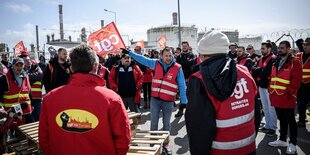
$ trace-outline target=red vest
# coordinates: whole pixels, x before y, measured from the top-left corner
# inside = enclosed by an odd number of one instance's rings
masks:
[[[244,66],[236,65],[237,69],[238,79],[235,89],[233,93],[229,98],[224,101],[221,101],[212,96],[208,91],[202,77],[201,72],[197,72],[191,76],[199,78],[204,85],[208,96],[212,102],[214,107],[216,111],[216,121],[217,131],[212,146],[211,154],[221,155],[234,154],[242,155],[248,154],[255,151],[255,136],[254,113],[255,96],[257,93],[257,89],[255,83],[250,74]]]
[[[3,105],[6,111],[10,109],[13,105],[18,104],[25,102],[28,103],[28,108],[23,110],[23,114],[26,114],[31,113],[32,109],[30,102],[29,94],[30,90],[30,84],[28,76],[24,77],[20,88],[18,85],[13,79],[12,75],[9,73],[5,75],[7,80],[8,86],[8,91],[4,92],[3,97],[4,101]]]
[[[103,79],[104,81],[104,87],[106,84],[105,75],[106,71],[106,67],[102,65],[99,66],[102,66],[98,69],[97,74],[97,75]]]
[[[168,70],[166,74],[164,74],[164,70],[161,64],[157,61],[156,63],[154,76],[152,80],[152,91],[151,96],[154,97],[162,99],[166,101],[174,101],[175,99],[175,97],[178,91],[178,85],[176,79],[178,72],[181,67],[181,65],[177,63],[174,63]]]
[[[303,58],[302,60],[303,52],[301,52],[297,54],[297,55],[300,60],[302,64],[302,82],[305,83],[309,83],[310,81],[310,57],[307,59],[305,63],[303,63]]]
[[[290,84],[290,79],[291,69],[293,68],[293,64],[291,61],[294,61],[292,60],[288,63],[284,64],[286,66],[283,66],[277,73],[277,68],[274,66],[272,66],[271,79],[269,89],[270,94],[276,93],[278,95],[282,95],[286,93],[287,86]],[[292,94],[295,95],[297,94]]]
[[[41,81],[37,81],[35,82],[31,85],[32,100],[33,99],[42,99],[42,83]]]
[[[249,60],[253,61],[249,58],[246,57],[242,58],[239,62],[239,64],[238,62],[238,58],[236,61],[238,63],[239,65],[243,65],[244,66],[247,60]]]
[[[271,61],[274,56],[273,54],[269,54],[267,58],[266,58],[264,62],[263,63],[263,58],[266,56],[262,56],[259,60],[258,65],[258,67],[264,69],[267,65],[269,62],[270,61]],[[262,78],[258,77],[256,79],[257,81],[261,81],[259,80]],[[270,77],[267,78],[270,79]]]

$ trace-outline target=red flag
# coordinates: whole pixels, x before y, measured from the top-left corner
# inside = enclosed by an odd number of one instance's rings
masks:
[[[143,40],[136,42],[136,44],[134,46],[134,47],[139,46],[142,48],[140,49],[144,49],[144,40]]]
[[[160,36],[158,40],[158,42],[160,46],[161,49],[164,49],[166,46],[166,35],[165,34],[161,36]]]
[[[16,56],[20,55],[21,51],[26,51],[26,49],[24,45],[23,41],[18,42],[15,46],[15,56],[18,57]]]
[[[125,48],[125,45],[118,30],[113,21],[112,23],[111,23],[99,30],[93,33],[88,37],[88,41],[90,45],[99,56],[104,57],[107,55],[105,54],[116,53],[120,53],[120,48]]]

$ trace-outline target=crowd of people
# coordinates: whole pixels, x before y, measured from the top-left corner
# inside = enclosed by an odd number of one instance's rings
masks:
[[[39,62],[31,60],[29,51],[21,51],[19,56],[9,63],[8,53],[2,54],[0,68],[0,100],[1,104],[0,119],[5,118],[1,126],[1,139],[9,129],[13,134],[17,125],[39,121],[39,141],[40,147],[44,154],[66,154],[69,149],[74,154],[126,154],[129,148],[130,136],[130,126],[126,110],[139,113],[141,108],[150,109],[151,119],[150,130],[157,131],[161,111],[163,120],[163,131],[170,131],[172,127],[170,122],[176,99],[180,99],[178,111],[174,117],[182,117],[185,113],[185,120],[191,155],[210,154],[255,154],[256,147],[255,140],[258,130],[269,136],[275,136],[278,128],[280,132],[279,139],[267,144],[275,147],[287,147],[287,154],[296,154],[297,136],[297,128],[306,126],[306,110],[310,100],[308,93],[310,92],[310,38],[296,41],[299,50],[292,50],[290,42],[285,40],[280,42],[277,48],[270,40],[261,43],[260,54],[256,53],[253,45],[239,46],[235,43],[230,43],[226,35],[218,31],[208,31],[198,43],[197,56],[187,41],[183,41],[180,48],[165,47],[159,51],[153,49],[144,53],[141,46],[135,46],[132,52],[129,48],[122,49],[120,54],[109,54],[107,59],[100,57],[88,45],[81,45],[69,51],[61,47],[53,58],[46,64],[44,56],[39,57]],[[20,105],[22,110],[17,116],[10,110],[16,105]],[[166,154],[172,154],[169,144],[164,144],[163,149]],[[294,110],[297,102],[299,117],[296,123]],[[262,119],[261,115],[262,111],[266,123],[260,128]],[[46,94],[41,94],[44,87]],[[276,126],[279,119],[280,126]],[[289,128],[289,142],[287,142]],[[0,149],[1,153],[6,150]]]

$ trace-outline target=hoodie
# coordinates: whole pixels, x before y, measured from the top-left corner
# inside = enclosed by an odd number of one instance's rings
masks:
[[[204,154],[205,155],[211,154],[212,144],[216,134],[216,112],[211,100],[208,96],[206,92],[205,86],[210,94],[220,101],[223,101],[229,98],[233,92],[236,86],[238,77],[237,76],[237,71],[235,61],[227,56],[226,54],[218,54],[201,63],[199,67],[204,83],[199,79],[191,75],[188,86],[187,93],[188,99],[188,103],[186,107],[185,117],[185,121],[189,140],[191,154],[196,155]]]

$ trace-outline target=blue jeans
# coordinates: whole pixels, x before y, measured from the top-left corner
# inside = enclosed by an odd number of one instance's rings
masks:
[[[269,93],[267,88],[263,88],[259,87],[259,92],[263,108],[264,112],[265,119],[266,125],[265,123],[265,128],[275,130],[277,129],[277,115],[275,109],[271,104],[269,96]]]
[[[158,130],[158,124],[160,112],[162,109],[163,119],[163,130],[166,131],[170,131],[171,125],[170,126],[170,121],[173,110],[173,102],[169,102],[158,99],[152,97],[150,102],[151,106],[150,110],[151,112],[151,130],[154,131]]]

